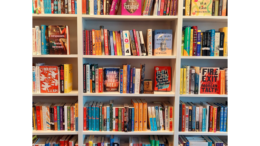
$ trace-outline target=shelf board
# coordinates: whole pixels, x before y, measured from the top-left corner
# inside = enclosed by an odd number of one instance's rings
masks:
[[[213,94],[183,94],[185,95],[180,95],[180,97],[205,97],[220,98],[226,98],[229,96],[227,95]]]
[[[227,136],[228,134],[228,132],[214,132],[216,133],[212,132],[178,132],[180,136],[181,135],[208,135],[223,136]]]
[[[77,90],[73,90],[69,93],[34,93],[31,95],[36,96],[78,96],[78,91]]]
[[[216,60],[221,59],[226,59],[227,61],[228,57],[226,56],[222,56],[224,57],[218,56],[220,57],[208,56],[181,56],[181,59],[218,59]]]
[[[110,92],[112,93],[83,93],[83,96],[118,96],[122,97],[120,96],[125,97],[173,97],[175,96],[174,92],[154,92],[154,94],[128,94],[130,93],[126,94],[114,93]]]
[[[207,21],[206,22],[212,21],[217,22],[227,22],[228,20],[228,16],[182,16],[184,22],[185,21],[198,21],[196,22],[201,21],[205,21],[203,22]]]
[[[104,59],[176,59],[176,56],[118,56],[102,55],[83,55],[83,58],[89,58]]]
[[[79,56],[76,54],[72,54],[68,55],[33,55],[33,58],[76,58]]]
[[[77,14],[32,14],[32,17],[34,20],[39,19],[54,20],[58,20],[56,19],[61,20],[77,20]]]
[[[35,135],[77,135],[78,133],[78,131],[37,131],[33,130],[32,134]]]
[[[82,18],[87,19],[94,19],[98,20],[98,19],[102,20],[106,19],[111,20],[126,20],[137,21],[154,20],[169,20],[167,21],[178,19],[178,16],[134,16],[118,15],[82,15]]]
[[[83,131],[83,134],[88,135],[174,135],[174,131],[153,131],[147,130],[149,131],[144,131],[128,132],[108,131],[101,131],[103,132],[97,131]]]

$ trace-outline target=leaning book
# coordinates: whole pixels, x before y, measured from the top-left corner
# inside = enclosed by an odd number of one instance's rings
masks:
[[[103,78],[104,80],[103,91],[106,92],[119,92],[119,74],[120,68],[114,67],[104,67],[103,70],[103,74],[104,74]]]

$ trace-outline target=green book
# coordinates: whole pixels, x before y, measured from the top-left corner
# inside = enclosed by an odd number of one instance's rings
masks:
[[[155,146],[155,140],[153,135],[150,135],[150,139],[149,137],[150,141],[151,146]]]
[[[159,146],[159,139],[157,135],[154,135],[155,145],[155,146]]]
[[[71,127],[70,124],[71,119],[70,118],[70,114],[71,116],[70,111],[70,106],[68,106],[67,109],[67,130],[70,131],[71,130],[70,127]]]
[[[118,131],[122,131],[122,108],[120,108],[122,107],[118,108]]]
[[[110,129],[109,127],[110,131],[113,131],[113,102],[115,101],[111,100],[110,101]]]
[[[185,30],[184,33],[185,31],[184,40],[184,47],[183,52],[184,50],[183,55],[184,56],[190,56],[190,39],[191,27],[187,26],[186,28],[185,26]]]

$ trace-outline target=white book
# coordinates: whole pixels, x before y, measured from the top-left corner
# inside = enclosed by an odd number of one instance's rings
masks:
[[[139,94],[140,84],[140,68],[136,68],[135,71],[135,94]]]
[[[129,31],[127,30],[125,31],[123,31],[123,36],[124,42],[123,40],[125,51],[125,56],[131,56],[131,52],[129,38]]]
[[[139,56],[142,56],[141,47],[140,42],[139,31],[136,31],[137,41],[137,42],[139,49]]]
[[[203,102],[204,107],[206,107],[206,132],[208,132],[208,125],[209,121],[208,123],[209,119],[209,106],[211,105],[207,104],[209,103]]]
[[[215,45],[214,52],[214,56],[219,56],[219,52],[220,38],[220,32],[215,32]]]
[[[148,29],[147,32],[147,48],[148,56],[152,56],[152,29]]]
[[[42,120],[43,126],[43,130],[46,131],[47,131],[47,126],[46,121],[47,123],[46,118],[46,107],[44,103],[42,106],[42,114],[43,122]]]
[[[157,7],[158,3],[158,0],[156,0],[154,5],[153,16],[157,16],[157,11],[158,5]]]
[[[88,63],[86,66],[86,74],[87,82],[86,80],[87,93],[90,93],[90,66]]]
[[[163,104],[165,111],[165,125],[164,123],[165,126],[165,130],[169,131],[169,120],[168,113],[169,111],[168,106],[164,101]]]
[[[64,107],[64,122],[65,124],[64,129],[66,132],[68,128],[67,121],[67,104],[65,104]]]
[[[185,120],[186,124],[185,127],[185,131],[188,132],[189,124],[189,106],[184,107],[186,108],[186,113]]]
[[[142,56],[146,56],[146,50],[144,42],[143,34],[142,31],[139,31],[140,39],[141,51],[143,47],[144,51],[145,49],[145,53],[142,53]]]
[[[129,140],[129,146],[133,146],[132,141],[132,137],[130,135]]]
[[[161,129],[159,130],[164,130],[163,116],[162,107],[160,104],[159,109],[159,113],[160,127]]]
[[[190,66],[186,66],[186,94],[189,94],[189,88],[190,90],[189,86],[190,72]]]
[[[115,125],[116,127],[115,121],[115,117],[116,119],[115,115],[115,111],[116,107],[114,105],[113,107],[113,131],[115,131]]]
[[[70,44],[69,31],[69,27],[70,26],[66,25],[66,29],[67,39],[67,55],[70,55]]]
[[[61,14],[61,0],[58,0],[58,14]]]
[[[37,0],[37,3],[38,13],[41,14],[41,4],[40,0]]]
[[[46,122],[47,130],[51,130],[50,116],[50,108],[51,104],[46,104]]]
[[[89,12],[90,14],[88,15],[94,15],[94,0],[89,0],[89,2],[90,8],[89,6],[90,10]]]
[[[35,40],[36,44],[35,42],[35,48],[36,54],[34,55],[39,55],[37,53],[38,47],[39,41],[38,43],[39,38],[38,40],[39,35],[38,35],[40,28],[39,26],[35,26]]]
[[[38,38],[37,51],[37,55],[41,55],[41,30],[39,30],[37,36],[38,34]]]
[[[157,10],[156,14],[157,12],[157,15],[159,10],[160,12],[161,0],[158,0]]]
[[[197,126],[199,123],[199,106],[196,105],[196,118],[195,122],[196,120],[195,128],[196,130],[194,131],[199,131],[199,129],[196,129],[199,127]]]
[[[68,0],[68,14],[71,14],[71,0]]]
[[[35,33],[35,28],[32,28],[32,45],[33,51],[33,55],[36,55],[36,50],[35,43],[36,43],[35,40],[35,36],[36,38]]]
[[[102,14],[106,15],[106,0],[103,0],[103,11],[104,13]]]
[[[44,6],[43,1],[45,0],[41,0],[40,2],[41,4],[41,14],[44,14]]]

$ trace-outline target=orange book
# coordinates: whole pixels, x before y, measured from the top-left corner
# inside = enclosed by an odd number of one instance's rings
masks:
[[[173,131],[173,125],[174,127],[173,122],[173,106],[170,104],[168,104],[169,110],[169,116],[168,114],[169,120],[169,131]]]
[[[121,36],[119,32],[116,32],[117,46],[117,52],[119,56],[122,56],[122,52],[121,43]]]
[[[99,68],[99,75],[98,73],[99,77],[99,93],[102,93],[103,91],[103,68]]]
[[[92,42],[93,46],[92,51],[92,55],[96,55],[96,44],[95,41],[96,43],[95,38],[95,31],[96,30],[92,29]]]
[[[226,93],[225,88],[225,70],[220,70],[220,85],[219,83],[220,87],[220,94],[225,94]]]
[[[43,119],[42,115],[43,117],[42,110],[42,106],[40,106],[40,110],[41,122],[41,130],[44,130],[43,125]]]
[[[92,79],[90,79],[90,93],[92,93]]]
[[[86,14],[86,0],[82,0],[82,14]]]
[[[98,42],[97,47],[98,51],[98,55],[102,55],[101,44],[101,30],[96,30],[97,32],[97,44]]]
[[[147,131],[147,103],[145,99],[141,99],[141,100],[143,104],[143,127],[142,125],[143,131]]]
[[[137,99],[138,105],[138,116],[139,122],[138,127],[139,131],[142,131],[143,130],[142,125],[143,127],[143,104],[140,99],[138,101]]]
[[[137,101],[132,99],[131,101],[133,106],[134,106],[134,121],[135,119],[134,126],[134,131],[138,131],[138,124],[139,126],[138,121],[138,108],[139,106]]]
[[[95,30],[95,45],[96,55],[99,55],[99,42],[98,38],[99,34],[98,30]]]
[[[126,93],[127,83],[127,65],[123,65],[123,93]]]

